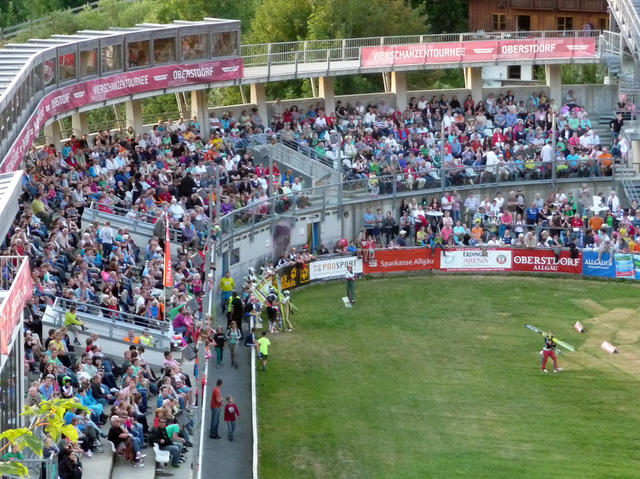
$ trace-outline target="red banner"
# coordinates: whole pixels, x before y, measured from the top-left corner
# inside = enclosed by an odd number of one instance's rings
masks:
[[[165,252],[164,263],[165,261],[165,272],[164,285],[166,288],[170,288],[174,287],[171,254],[171,248],[169,224],[168,218],[165,218],[166,224]]]
[[[87,104],[137,93],[158,90],[185,85],[234,80],[244,77],[244,60],[240,58],[224,60],[182,65],[171,65],[119,74],[74,85],[56,90],[44,97],[14,144],[1,167],[1,172],[11,172],[17,170],[23,158],[28,152],[46,121],[59,114]]]
[[[572,259],[569,251],[562,251],[560,254],[560,260],[556,263],[555,254],[552,250],[547,249],[525,250],[513,249],[512,271],[529,272],[542,272],[561,273],[582,274],[582,251],[577,258]]]
[[[380,67],[396,65],[413,65],[447,63],[542,59],[563,58],[595,57],[595,37],[565,38],[532,38],[521,40],[497,40],[406,45],[367,47],[362,48],[362,67]]]
[[[131,94],[193,84],[233,80],[242,78],[244,74],[244,62],[242,58],[183,65],[171,65],[115,75],[90,81],[86,83],[87,95],[87,103],[92,103]]]
[[[438,269],[439,265],[438,256],[433,257],[430,249],[424,248],[413,248],[409,249],[375,250],[375,259],[363,263],[363,270],[364,274],[390,272],[397,272]]]
[[[29,269],[28,258],[24,258],[18,274],[11,286],[9,292],[4,300],[0,313],[0,325],[1,329],[0,338],[0,353],[6,357],[9,353],[9,345],[16,325],[20,322],[26,302],[33,296],[33,285],[30,268]]]

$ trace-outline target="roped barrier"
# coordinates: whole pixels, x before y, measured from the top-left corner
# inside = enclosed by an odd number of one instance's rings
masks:
[[[563,249],[557,252],[550,248],[482,247],[449,248],[444,254],[439,248],[434,255],[430,247],[418,247],[375,250],[366,262],[362,257],[352,256],[344,256],[328,259],[321,259],[306,264],[285,267],[280,272],[282,288],[291,289],[320,281],[344,278],[348,266],[352,266],[354,273],[365,275],[380,273],[398,273],[416,271],[435,271],[473,273],[517,272],[534,273],[560,273],[572,275],[640,280],[640,253],[603,253],[599,260],[599,251],[586,249],[573,253],[568,249]]]

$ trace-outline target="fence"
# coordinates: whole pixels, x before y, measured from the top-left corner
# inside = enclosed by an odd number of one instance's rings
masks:
[[[76,305],[79,319],[102,325],[106,332],[106,337],[120,339],[127,336],[128,330],[133,330],[137,336],[142,336],[145,328],[149,329],[154,340],[154,348],[161,350],[170,348],[172,331],[171,324],[160,318],[153,318],[120,311],[114,311],[107,308],[70,299],[57,297],[51,309],[55,314],[51,319],[55,328],[64,327],[64,318],[71,305]]]

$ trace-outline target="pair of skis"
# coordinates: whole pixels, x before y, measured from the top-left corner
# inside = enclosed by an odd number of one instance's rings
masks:
[[[570,351],[575,351],[575,348],[571,345],[563,341],[558,340],[557,338],[553,337],[552,339],[557,345],[561,346]],[[545,332],[529,324],[525,324],[525,327],[543,336],[544,337],[549,337],[548,333]]]

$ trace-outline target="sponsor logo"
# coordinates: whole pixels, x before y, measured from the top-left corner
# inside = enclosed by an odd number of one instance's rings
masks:
[[[228,67],[222,67],[222,71],[226,73],[230,73],[238,71],[239,67],[240,66],[232,66]]]
[[[472,49],[472,51],[476,54],[488,54],[493,53],[494,49],[492,48],[479,48],[475,49]]]
[[[498,255],[496,259],[497,263],[500,264],[506,264],[507,260],[507,257],[504,255]]]
[[[521,256],[516,255],[513,260],[515,264],[519,264],[541,266],[580,266],[580,259],[578,258],[573,259],[571,258],[562,257],[558,263],[554,257]]]
[[[73,95],[75,99],[82,98],[85,96],[85,91],[79,91],[81,92],[77,92]]]
[[[166,81],[168,77],[168,74],[163,74],[165,75],[159,75],[153,76],[154,81]]]
[[[567,48],[570,50],[584,51],[588,49],[589,48],[588,45],[567,45]]]
[[[379,265],[384,268],[391,268],[405,266],[428,266],[434,264],[434,260],[429,258],[430,259],[424,258],[417,258],[413,260],[402,260],[384,261],[380,261]]]

